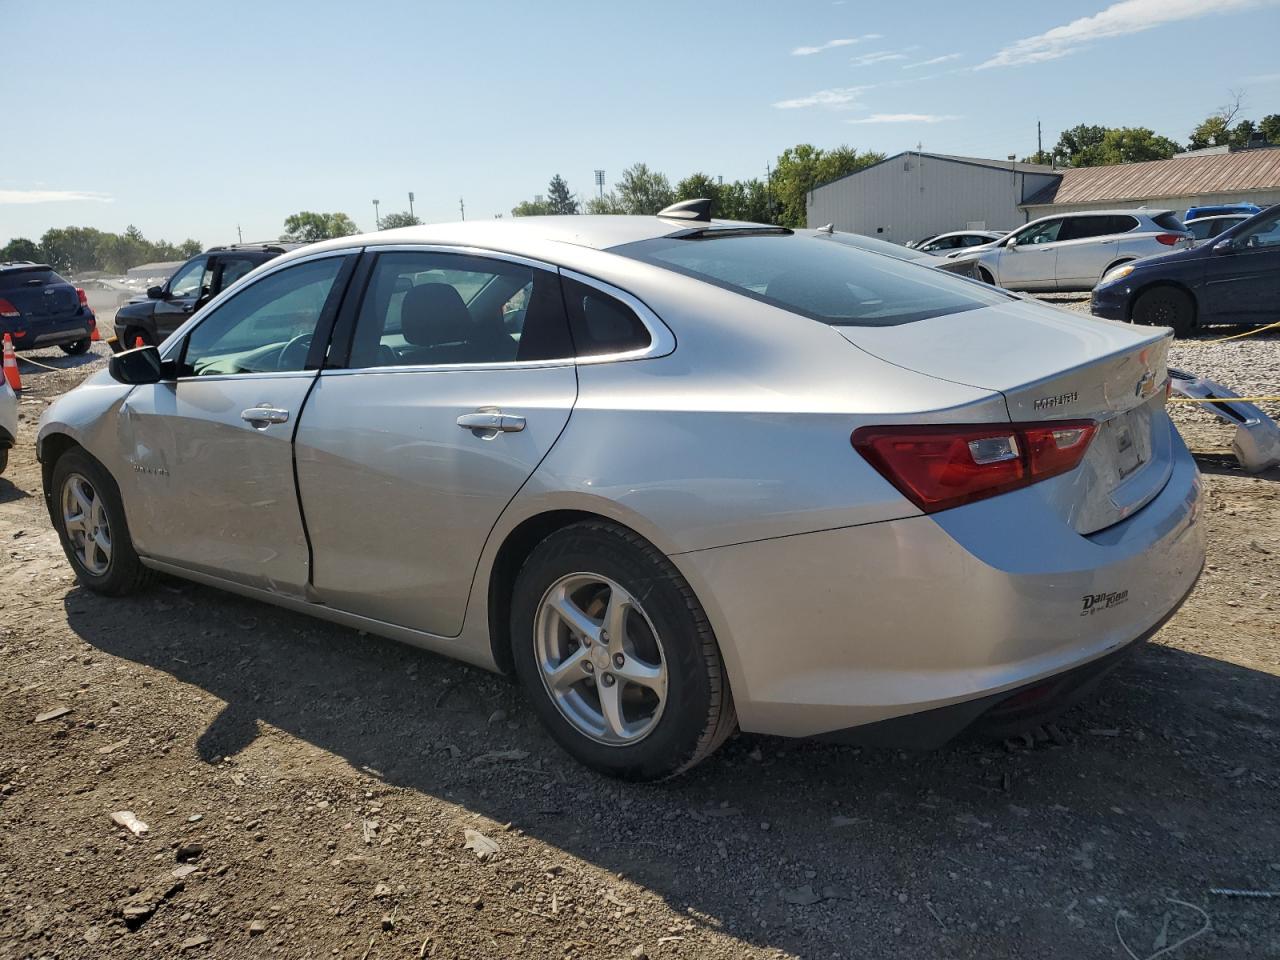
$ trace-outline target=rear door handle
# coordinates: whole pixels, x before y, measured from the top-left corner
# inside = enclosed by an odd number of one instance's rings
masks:
[[[289,419],[289,411],[284,409],[276,408],[266,404],[259,405],[242,411],[241,418],[258,428],[269,424],[286,423]]]
[[[457,419],[458,426],[476,431],[517,432],[523,431],[527,425],[524,416],[505,414],[499,411],[487,411],[461,415]]]

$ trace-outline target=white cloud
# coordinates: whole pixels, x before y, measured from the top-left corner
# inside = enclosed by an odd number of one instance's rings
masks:
[[[960,53],[952,53],[913,63],[904,65],[902,69],[906,70],[929,66],[943,63],[958,59],[963,55]]]
[[[880,39],[880,34],[867,34],[859,37],[834,39],[816,46],[801,46],[791,50],[792,56],[808,56],[817,54],[829,49],[853,45],[865,40]]]
[[[1062,58],[1095,41],[1141,32],[1169,23],[1194,19],[1211,14],[1231,12],[1276,3],[1276,0],[1135,0],[1119,0],[1094,15],[1080,18],[1037,35],[1019,40],[1003,48],[975,69],[1029,64]]]
[[[879,51],[850,59],[853,66],[867,66],[879,63],[898,60],[907,59],[907,54],[889,51]]]
[[[929,124],[961,119],[958,115],[944,115],[909,113],[899,113],[897,114],[876,114],[863,118],[852,119],[846,122],[854,124],[922,123]]]
[[[0,190],[0,204],[30,204],[73,201],[87,201],[112,202],[112,198],[108,195],[94,192],[59,190]]]
[[[855,87],[836,88],[821,90],[807,96],[775,102],[773,106],[778,109],[795,109],[815,106],[840,107],[847,108],[856,103],[862,93],[871,87],[867,86],[853,86]]]

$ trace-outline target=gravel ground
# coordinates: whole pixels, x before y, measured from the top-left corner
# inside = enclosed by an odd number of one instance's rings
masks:
[[[104,347],[86,359],[39,353],[58,373],[24,368],[23,430],[0,496],[0,957],[651,957],[1128,958],[1154,955],[1188,958],[1280,957],[1278,901],[1214,896],[1211,887],[1280,890],[1280,747],[1275,730],[1280,704],[1280,472],[1248,478],[1214,448],[1216,423],[1193,409],[1176,413],[1206,472],[1209,565],[1195,594],[1149,646],[1114,675],[1096,698],[1024,743],[958,742],[934,753],[910,754],[741,735],[689,776],[662,786],[624,786],[592,775],[559,754],[508,681],[416,650],[174,579],[136,597],[108,602],[76,587],[44,513],[30,439],[43,404],[103,363]],[[1237,386],[1232,370],[1250,366],[1258,387],[1275,391],[1278,348],[1272,338],[1176,349],[1200,357],[1190,368]],[[126,809],[149,826],[140,837],[111,820]]]

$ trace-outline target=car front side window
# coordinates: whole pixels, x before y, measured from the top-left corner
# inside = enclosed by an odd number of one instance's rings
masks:
[[[207,257],[201,257],[191,261],[182,267],[170,280],[168,292],[170,297],[177,298],[198,297],[204,287],[208,285],[209,261]]]
[[[263,277],[217,306],[187,337],[181,365],[181,377],[298,371],[305,369],[309,348],[322,318],[336,309],[336,282],[347,257],[331,256],[294,265]]]
[[[1242,246],[1247,249],[1270,248],[1280,247],[1280,213],[1256,224],[1250,229],[1239,236],[1236,241],[1236,246]]]
[[[1048,243],[1057,241],[1063,225],[1063,219],[1051,220],[1026,230],[1012,238],[1011,243],[1018,246]]]

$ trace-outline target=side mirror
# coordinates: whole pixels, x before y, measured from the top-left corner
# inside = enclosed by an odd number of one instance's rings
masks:
[[[151,384],[160,382],[162,378],[162,362],[157,348],[153,346],[144,346],[114,354],[110,357],[108,367],[110,375],[119,382],[131,385]]]
[[[162,299],[164,296],[164,289],[160,286],[152,286],[147,289],[146,294],[149,299]]]
[[[1226,238],[1215,243],[1213,249],[1216,255],[1230,254],[1239,249],[1234,239],[1230,238]]]

